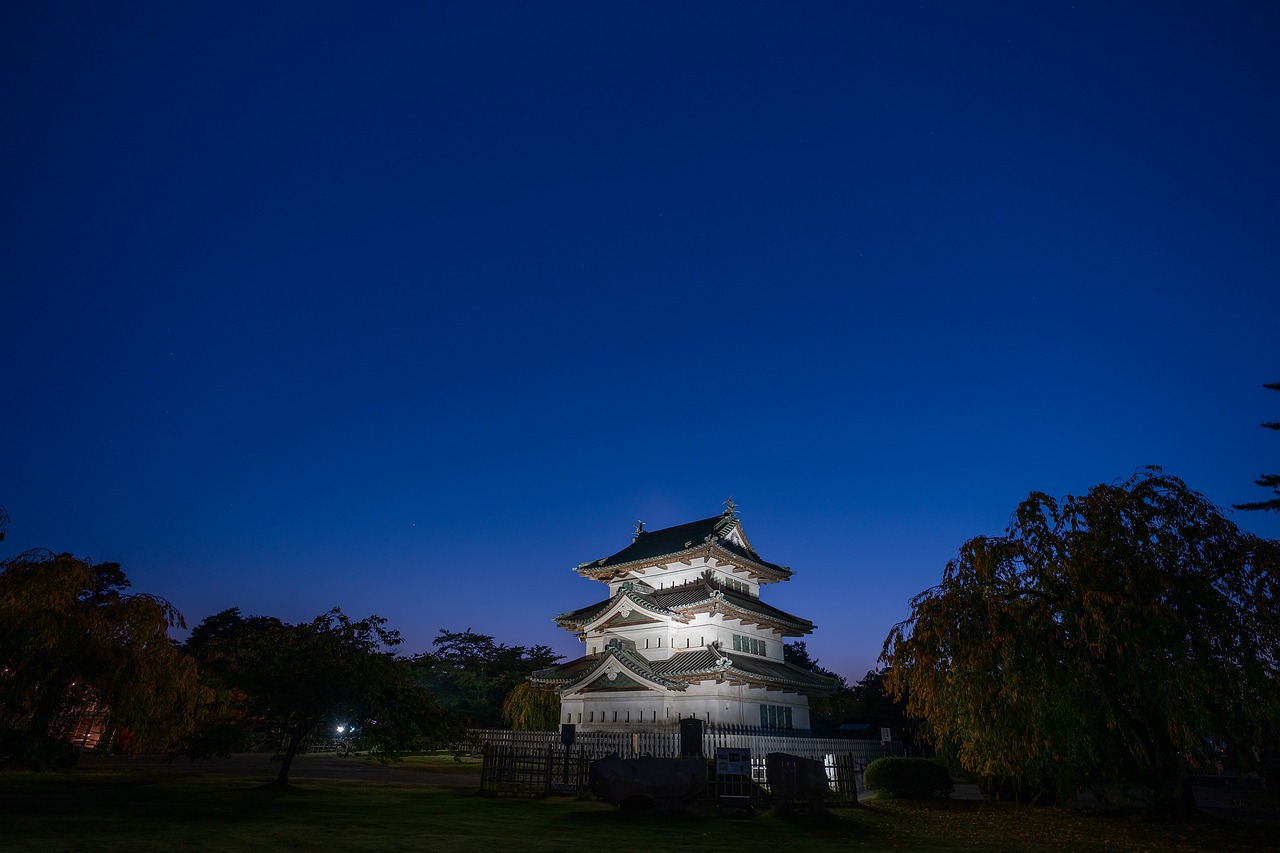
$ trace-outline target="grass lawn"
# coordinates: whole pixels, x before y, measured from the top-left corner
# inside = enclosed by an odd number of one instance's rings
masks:
[[[480,758],[463,757],[459,760],[454,758],[452,752],[445,753],[432,753],[406,756],[388,765],[397,769],[423,772],[427,774],[468,775],[480,776],[483,763]],[[371,759],[365,759],[373,763],[379,763]]]
[[[1203,821],[1184,825],[1153,825],[1050,809],[970,802],[924,804],[878,800],[822,818],[808,815],[785,821],[767,810],[754,817],[717,818],[711,811],[684,814],[624,813],[596,801],[487,798],[469,789],[358,782],[305,781],[281,792],[238,777],[141,773],[32,773],[0,772],[0,849],[30,851],[312,850],[549,851],[581,850],[638,851],[681,848],[700,851],[794,853],[831,850],[1004,851],[1141,851],[1164,850],[1247,851],[1275,849],[1280,840],[1276,826]]]

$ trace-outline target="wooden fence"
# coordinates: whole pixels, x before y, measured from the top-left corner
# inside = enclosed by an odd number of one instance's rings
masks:
[[[530,747],[496,744],[484,747],[480,786],[481,791],[488,794],[522,796],[576,795],[587,792],[589,779],[589,766],[594,757],[580,747],[565,747],[558,743],[539,747]]]
[[[681,746],[679,729],[669,731],[623,732],[578,732],[571,748],[562,745],[559,732],[522,732],[498,730],[470,730],[467,741],[459,745],[459,751],[484,754],[481,789],[490,793],[543,796],[555,793],[584,793],[587,785],[587,770],[591,761],[615,753],[623,757],[679,757]],[[705,758],[714,759],[717,748],[750,749],[751,757],[750,779],[761,792],[768,793],[765,758],[768,753],[781,752],[821,761],[825,768],[833,802],[856,802],[858,792],[864,789],[863,774],[868,763],[881,756],[903,754],[899,744],[884,745],[868,741],[780,736],[710,728],[703,733],[702,752]]]

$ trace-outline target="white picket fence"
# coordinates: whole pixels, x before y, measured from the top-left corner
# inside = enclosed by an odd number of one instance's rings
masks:
[[[751,749],[753,755],[762,757],[771,752],[783,752],[807,758],[822,759],[829,754],[845,754],[868,762],[882,756],[903,754],[899,743],[885,745],[872,741],[829,738],[817,738],[745,733],[709,728],[703,731],[703,754],[713,758],[717,747]],[[599,731],[577,732],[574,743],[598,758],[615,752],[622,757],[642,756],[675,757],[680,756],[681,740],[679,728],[664,731]],[[468,742],[464,747],[477,751],[484,745],[501,745],[532,749],[561,744],[560,733],[555,731],[517,731],[477,729],[468,731]]]

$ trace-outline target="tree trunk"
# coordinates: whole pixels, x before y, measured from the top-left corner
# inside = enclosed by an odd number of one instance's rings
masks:
[[[45,769],[63,762],[67,767],[75,763],[76,753],[68,742],[64,743],[55,736],[55,728],[60,722],[65,712],[66,698],[69,688],[64,679],[56,676],[47,677],[40,685],[21,750],[20,763],[32,769]]]
[[[1178,751],[1169,739],[1165,738],[1153,748],[1155,758],[1151,782],[1153,793],[1151,816],[1157,820],[1184,819],[1196,812],[1197,808],[1185,767],[1179,757]]]
[[[277,778],[274,784],[280,787],[288,786],[288,778],[292,763],[310,726],[299,726],[290,733],[289,743],[283,756]]]

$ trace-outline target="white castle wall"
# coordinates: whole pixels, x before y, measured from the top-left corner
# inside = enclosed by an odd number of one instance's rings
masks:
[[[583,731],[625,729],[630,730],[670,727],[680,719],[692,716],[717,725],[760,726],[760,705],[791,708],[792,729],[807,730],[810,726],[807,696],[749,686],[703,682],[690,685],[687,690],[663,693],[642,690],[596,691],[564,695],[561,704],[561,722],[577,724]]]

